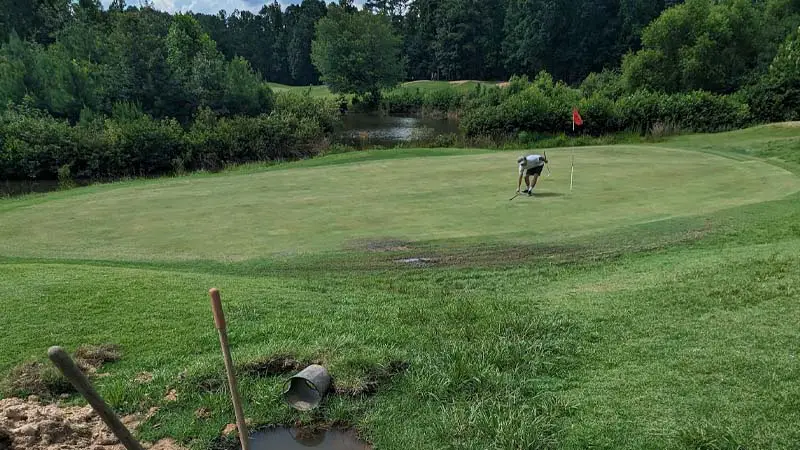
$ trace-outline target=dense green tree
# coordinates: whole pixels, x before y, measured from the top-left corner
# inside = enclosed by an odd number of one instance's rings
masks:
[[[366,11],[350,12],[345,8],[333,6],[329,10],[328,15],[317,23],[315,38],[312,47],[312,61],[321,74],[322,79],[334,93],[352,93],[377,99],[380,95],[381,90],[396,86],[403,78],[403,66],[401,58],[401,40],[395,33],[387,17]]]
[[[625,58],[623,70],[630,89],[646,88],[674,92],[701,89],[716,92],[730,92],[741,86],[758,66],[758,56],[766,44],[763,37],[764,18],[759,6],[748,0],[734,0],[716,3],[711,0],[690,0],[685,3],[668,9],[645,29],[642,36],[644,49]]]
[[[71,17],[71,0],[0,0],[0,42],[7,41],[12,31],[16,32],[19,37],[24,40],[29,39],[38,43],[47,44],[55,40],[54,33],[64,27]]]
[[[435,21],[439,5],[436,0],[415,0],[411,4],[405,18],[404,25],[404,52],[408,61],[408,74],[413,79],[432,79],[436,78],[437,67],[432,50],[432,44],[435,40],[437,27]]]
[[[320,0],[303,0],[300,4],[287,7],[285,17],[285,21],[288,32],[287,39],[287,57],[289,70],[293,83],[299,85],[316,84],[319,80],[319,74],[312,63],[311,54],[311,48],[317,22],[326,15],[327,11],[324,2]]]

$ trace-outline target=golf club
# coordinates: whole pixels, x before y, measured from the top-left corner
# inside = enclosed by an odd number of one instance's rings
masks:
[[[548,161],[545,166],[547,169],[547,177],[550,177],[552,173],[549,167],[549,160],[547,157],[546,152],[543,152],[543,154],[546,160],[548,160]]]
[[[510,202],[512,200],[521,194],[518,191],[514,196],[509,199]]]

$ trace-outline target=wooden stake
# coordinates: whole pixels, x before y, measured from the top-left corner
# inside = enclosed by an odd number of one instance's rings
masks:
[[[114,434],[123,446],[128,450],[143,450],[143,448],[133,436],[110,407],[105,402],[93,387],[88,379],[76,365],[70,356],[61,347],[53,346],[48,351],[48,357],[70,382],[76,389],[87,401],[98,415],[105,423]]]
[[[225,319],[220,296],[218,289],[212,288],[209,292],[211,300],[211,305],[214,318],[215,326],[219,333],[219,337],[229,384],[232,400],[235,412],[240,441],[242,450],[249,450],[249,436],[240,398],[238,392],[237,384],[228,342]]]

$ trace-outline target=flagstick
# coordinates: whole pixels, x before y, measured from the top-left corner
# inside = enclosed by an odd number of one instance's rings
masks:
[[[571,161],[571,165],[570,186],[570,191],[571,193],[573,188],[574,166],[574,147],[572,148]],[[574,136],[575,128],[575,114],[573,109],[572,120],[572,128],[573,134]]]
[[[572,192],[573,187],[574,167],[574,149],[573,147],[571,161],[571,165],[570,186],[570,192]]]

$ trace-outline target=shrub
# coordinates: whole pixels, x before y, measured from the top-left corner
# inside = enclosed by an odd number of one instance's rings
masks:
[[[173,119],[157,120],[143,113],[137,105],[122,102],[114,106],[112,117],[83,113],[80,121],[75,127],[25,105],[12,106],[0,114],[0,176],[4,179],[59,179],[65,187],[78,179],[113,179],[130,176],[150,176],[196,169],[219,169],[228,164],[296,158],[314,154],[327,144],[327,136],[335,127],[339,119],[335,104],[329,100],[299,97],[279,99],[272,113],[254,117],[238,116],[220,118],[208,108],[199,110],[187,132]]]
[[[656,123],[671,124],[677,129],[710,132],[745,126],[750,120],[749,106],[737,96],[723,96],[701,91],[671,95],[643,90],[624,96],[615,101],[598,93],[587,98],[581,96],[581,92],[541,76],[517,93],[509,95],[498,104],[471,101],[465,110],[461,125],[468,136],[488,135],[495,136],[525,132],[553,134],[565,132],[570,129],[572,107],[577,105],[584,120],[582,132],[595,136],[627,130],[646,134]]]
[[[284,92],[275,95],[275,105],[273,113],[294,115],[296,117],[313,119],[324,133],[329,133],[335,130],[340,121],[339,105],[335,99],[327,98],[319,98],[304,94],[298,94],[290,92]]]

